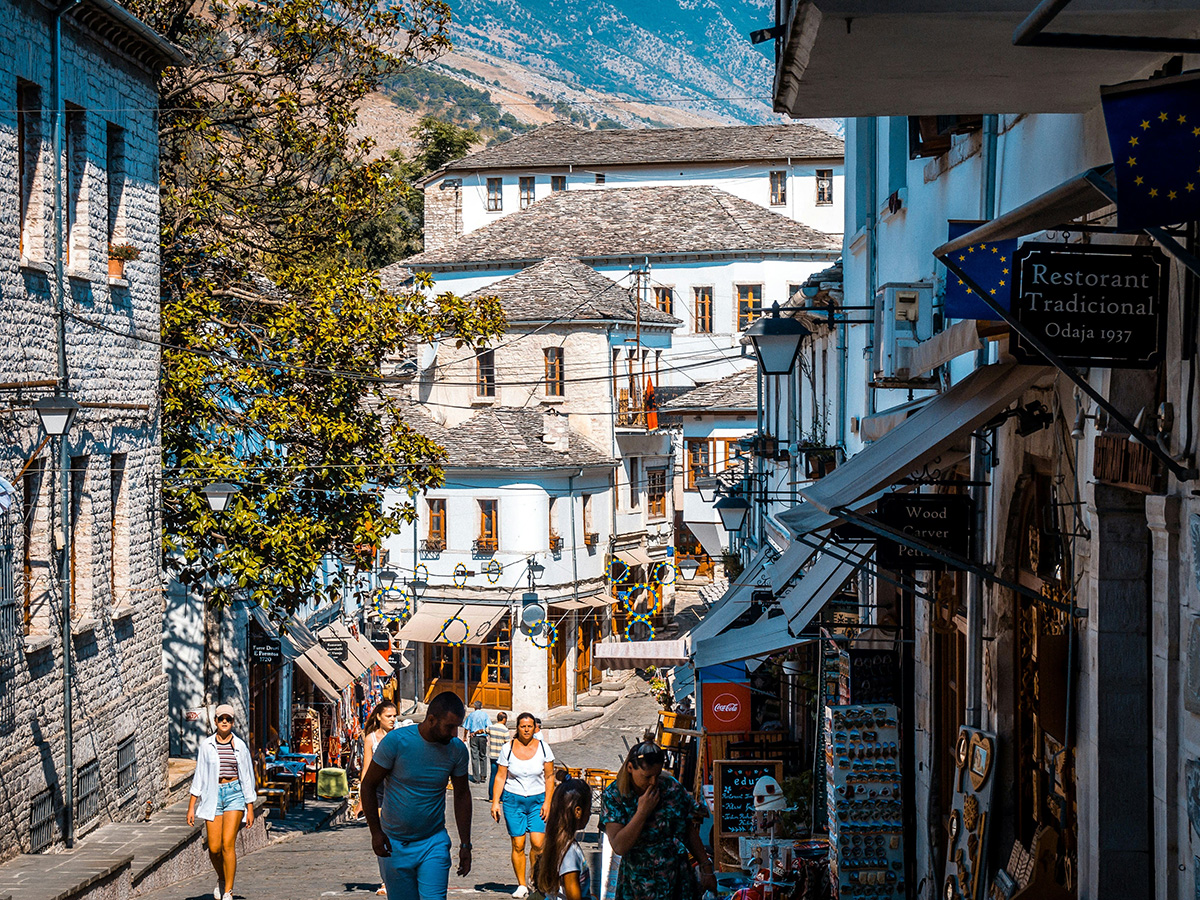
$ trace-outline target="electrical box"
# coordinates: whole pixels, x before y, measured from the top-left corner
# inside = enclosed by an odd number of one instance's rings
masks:
[[[878,288],[875,303],[875,323],[876,327],[873,363],[873,381],[903,383],[910,377],[909,352],[918,344],[933,337],[934,329],[933,302],[933,285],[928,283],[887,283]]]

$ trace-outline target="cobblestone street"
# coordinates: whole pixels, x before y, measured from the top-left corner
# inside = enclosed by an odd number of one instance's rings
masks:
[[[366,825],[360,822],[339,822],[317,832],[286,837],[240,860],[234,894],[236,900],[312,900],[323,897],[369,897],[379,885],[379,876]],[[644,680],[631,679],[621,700],[610,709],[604,719],[581,737],[552,747],[558,759],[572,767],[618,768],[626,751],[656,720],[657,703],[647,694]],[[516,886],[509,857],[509,844],[503,825],[491,821],[484,785],[472,785],[474,858],[472,872],[463,879],[451,872],[450,896],[472,895],[485,898],[509,896]],[[213,895],[214,878],[209,873],[154,893],[142,895],[138,900],[205,900]],[[585,851],[591,852],[598,873],[597,817],[593,816],[585,833]],[[456,849],[458,842],[448,793],[447,820]],[[452,859],[457,866],[457,848]]]

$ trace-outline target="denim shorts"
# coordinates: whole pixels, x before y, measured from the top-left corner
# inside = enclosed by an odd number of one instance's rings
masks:
[[[510,837],[519,837],[529,833],[545,833],[546,825],[541,814],[541,808],[545,801],[545,792],[529,796],[520,795],[509,791],[503,791],[501,801],[507,830]]]
[[[226,811],[245,811],[246,805],[244,794],[240,781],[234,781],[227,783],[219,784],[216,809],[214,818],[220,818]]]

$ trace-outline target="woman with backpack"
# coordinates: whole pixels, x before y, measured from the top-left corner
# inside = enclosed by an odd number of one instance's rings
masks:
[[[555,756],[546,742],[534,736],[536,721],[532,713],[524,712],[517,717],[516,736],[504,746],[499,756],[490,814],[499,823],[502,808],[511,844],[511,858],[518,885],[512,896],[519,899],[528,897],[530,892],[527,884],[525,851],[527,834],[530,842],[530,868],[534,867],[544,845],[546,825],[554,787],[553,762]]]

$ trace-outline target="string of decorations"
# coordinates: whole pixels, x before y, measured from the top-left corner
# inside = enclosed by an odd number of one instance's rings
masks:
[[[453,647],[462,647],[470,636],[471,630],[470,626],[459,616],[456,614],[446,619],[439,634],[439,638],[444,639],[446,643]],[[464,628],[464,634],[460,640],[455,641],[446,633],[451,624],[457,620]]]

